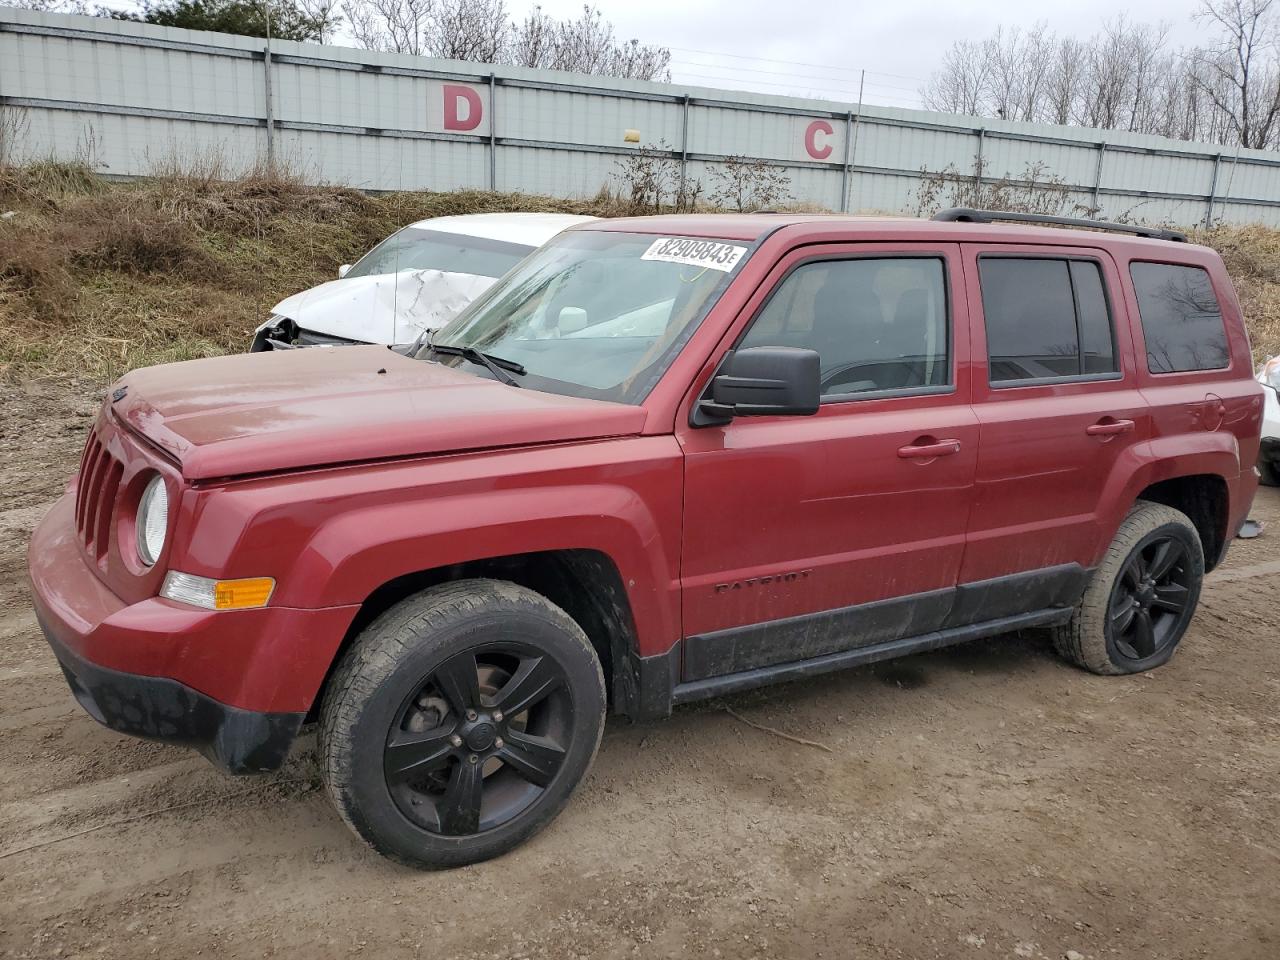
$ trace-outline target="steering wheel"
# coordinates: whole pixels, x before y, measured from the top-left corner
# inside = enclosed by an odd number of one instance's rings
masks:
[[[820,392],[825,396],[829,391],[829,387],[840,382],[840,377],[850,371],[864,364],[859,361],[852,361],[837,366],[824,373],[820,382]],[[877,383],[873,380],[861,380],[842,385],[843,389],[839,392],[846,393],[860,392],[871,389],[876,389]]]

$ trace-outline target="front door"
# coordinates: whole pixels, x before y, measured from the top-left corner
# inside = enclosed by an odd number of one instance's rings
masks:
[[[977,457],[978,424],[969,402],[969,351],[962,269],[957,245],[854,244],[799,248],[781,262],[743,312],[724,346],[782,345],[816,349],[822,359],[823,403],[812,417],[739,417],[722,426],[693,428],[682,418],[676,432],[686,454],[685,520],[682,555],[683,679],[689,681],[814,657],[929,632],[939,627],[950,609],[961,561]]]

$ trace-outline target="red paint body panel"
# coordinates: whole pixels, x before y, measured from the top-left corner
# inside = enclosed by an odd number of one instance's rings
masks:
[[[598,551],[613,560],[627,594],[641,657],[663,654],[683,637],[963,584],[1066,562],[1094,566],[1138,492],[1155,481],[1207,472],[1229,486],[1228,532],[1233,532],[1252,500],[1262,405],[1235,296],[1215,253],[1179,243],[1047,229],[872,218],[755,215],[670,217],[598,222],[577,228],[719,238],[751,243],[754,250],[642,405],[627,406],[517,389],[375,347],[271,352],[150,368],[126,376],[127,396],[106,404],[94,432],[102,453],[80,481],[84,495],[101,474],[120,482],[114,511],[94,516],[107,538],[90,548],[78,532],[73,487],[33,535],[29,560],[38,611],[52,633],[77,654],[111,669],[175,679],[228,704],[262,712],[308,710],[360,604],[380,586],[403,575],[481,559],[565,549]],[[812,418],[740,418],[724,426],[693,429],[688,416],[715,369],[787,267],[808,257],[895,252],[939,255],[946,260],[954,364],[949,391],[827,404]],[[1069,252],[1102,262],[1111,298],[1123,376],[1113,381],[990,388],[975,256],[993,249]],[[1128,263],[1163,259],[1206,266],[1222,302],[1233,360],[1228,370],[1161,376],[1149,374]],[[272,576],[277,591],[263,610],[211,613],[157,598],[168,569],[215,578]],[[132,515],[151,470],[165,476],[171,496],[170,535],[160,561],[149,571],[135,558]],[[929,461],[902,459],[899,449],[933,440],[957,440],[958,452]],[[1107,436],[1086,432],[1106,416],[1135,422],[1132,432]],[[766,591],[717,591],[717,585],[779,576]]]
[[[114,407],[116,414],[182,464],[183,477],[192,480],[272,472],[317,465],[640,433],[645,419],[644,408],[513,388],[440,365],[409,359],[378,345],[259,353],[205,359],[136,370],[123,379],[129,391]]]
[[[1117,379],[1037,385],[992,386],[984,372],[975,385],[974,410],[981,424],[982,440],[965,559],[960,582],[973,582],[1039,568],[1071,563],[1095,567],[1115,528],[1103,494],[1112,473],[1131,474],[1143,460],[1143,450],[1152,434],[1150,410],[1140,391],[1132,341],[1124,313],[1111,310],[1120,375]],[[977,260],[984,254],[1007,252],[1007,247],[990,244],[966,245],[965,264],[971,315],[977,318],[970,331],[975,356],[988,356]],[[1118,290],[1119,276],[1107,251],[1080,246],[1030,245],[1018,248],[1019,255],[1052,257],[1068,255],[1093,259],[1100,265],[1107,289]],[[1108,418],[1133,422],[1131,431],[1113,435],[1089,436],[1088,428]]]
[[[971,374],[968,342],[952,334],[954,357],[950,391],[925,395],[828,403],[813,417],[738,418],[721,427],[689,428],[687,414],[677,421],[676,432],[686,453],[686,497],[683,611],[686,636],[955,586],[960,568],[978,453],[978,423],[970,405]],[[724,337],[721,347],[729,350],[779,280],[793,267],[815,257],[889,255],[938,256],[946,262],[953,326],[966,327],[959,249],[954,244],[805,245],[782,257]],[[925,462],[900,458],[897,450],[926,437],[959,441],[960,453]]]
[[[73,653],[102,667],[136,675],[172,678],[227,705],[262,712],[303,712],[309,708],[358,606],[296,609],[274,604],[264,609],[227,612],[204,611],[153,596],[134,604],[125,604],[87,569],[71,524],[72,499],[69,494],[62,498],[32,536],[28,559],[37,613],[46,628]]]

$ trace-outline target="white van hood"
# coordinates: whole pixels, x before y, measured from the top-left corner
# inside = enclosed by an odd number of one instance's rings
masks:
[[[421,270],[330,281],[282,300],[273,309],[273,314],[293,321],[302,329],[342,338],[380,344],[402,344],[414,341],[423,330],[432,330],[443,326],[495,282],[495,278],[434,270]]]

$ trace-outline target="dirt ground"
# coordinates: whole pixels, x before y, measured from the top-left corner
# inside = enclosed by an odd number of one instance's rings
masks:
[[[1149,675],[1105,680],[1063,665],[1037,637],[1007,637],[688,708],[651,726],[611,720],[595,767],[567,809],[549,829],[505,859],[448,873],[418,873],[389,864],[367,850],[330,811],[305,741],[284,772],[271,778],[226,779],[194,753],[120,737],[98,726],[74,703],[29,611],[23,564],[27,535],[72,473],[98,392],[86,384],[9,385],[0,424],[0,957],[247,957],[539,958],[683,956],[721,958],[1278,958],[1280,946],[1280,490],[1262,490],[1254,514],[1271,522],[1264,538],[1236,542],[1225,567],[1210,579],[1195,623],[1173,663]],[[726,703],[744,717],[829,746],[831,754],[756,730],[725,712]]]

